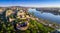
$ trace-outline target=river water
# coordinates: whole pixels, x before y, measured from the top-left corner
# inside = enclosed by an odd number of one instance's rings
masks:
[[[55,15],[51,13],[45,12],[42,13],[41,11],[37,11],[36,9],[29,9],[28,12],[30,13],[34,13],[34,17],[35,16],[39,18],[41,18],[45,20],[50,20],[48,21],[54,22],[60,24],[60,15]]]

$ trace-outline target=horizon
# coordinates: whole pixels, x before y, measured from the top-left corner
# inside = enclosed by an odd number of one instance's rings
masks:
[[[30,7],[60,7],[59,3],[60,5],[60,0],[0,0],[0,7],[6,7],[13,6],[17,6]]]

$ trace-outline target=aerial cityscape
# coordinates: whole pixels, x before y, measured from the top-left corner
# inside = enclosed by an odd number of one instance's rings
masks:
[[[0,33],[60,33],[60,7],[59,3],[60,1],[58,0],[25,0],[27,1],[23,0],[0,0]],[[58,5],[55,5],[56,4]]]

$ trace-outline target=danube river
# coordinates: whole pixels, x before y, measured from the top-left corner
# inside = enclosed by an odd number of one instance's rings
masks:
[[[60,25],[60,15],[55,15],[51,13],[38,11],[35,9],[29,9],[28,11],[29,13],[33,13],[34,15],[35,16],[39,18],[41,18],[45,20],[48,20],[55,23],[59,23]]]

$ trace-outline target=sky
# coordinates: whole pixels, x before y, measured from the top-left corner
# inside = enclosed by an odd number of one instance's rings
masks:
[[[60,0],[0,0],[0,7],[4,7],[13,6],[19,6],[32,7],[60,7]]]

